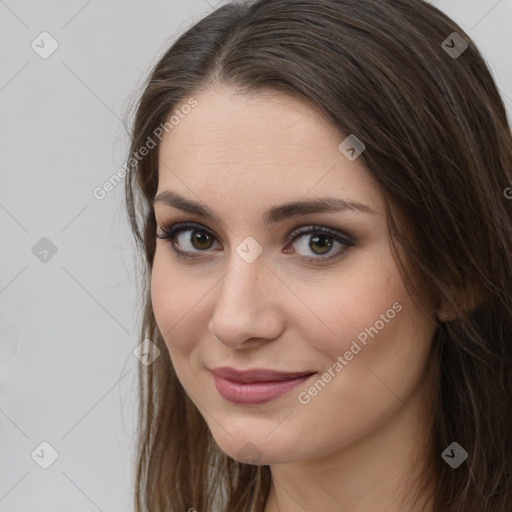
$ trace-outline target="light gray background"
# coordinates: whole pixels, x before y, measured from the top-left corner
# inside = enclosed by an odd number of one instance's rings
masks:
[[[138,339],[140,320],[132,242],[123,207],[122,183],[100,201],[91,194],[125,163],[128,139],[123,124],[128,109],[151,66],[180,32],[223,2],[212,0],[153,0],[149,2],[110,0],[34,1],[0,0],[0,169],[0,224],[2,231],[0,275],[0,512],[59,512],[132,511],[132,472],[137,364],[141,364],[132,353],[142,340]],[[432,2],[458,22],[472,36],[490,65],[510,115],[512,110],[512,68],[510,64],[512,0],[440,0]],[[33,40],[42,47],[39,35],[46,30],[58,43],[57,51],[44,60],[31,46]],[[44,263],[33,253],[33,247],[45,236],[58,248]],[[35,463],[51,456],[43,441],[50,443],[59,456],[47,470]]]

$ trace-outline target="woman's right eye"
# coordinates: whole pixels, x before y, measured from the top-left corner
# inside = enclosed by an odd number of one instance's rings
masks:
[[[199,224],[191,223],[179,223],[161,229],[163,234],[156,234],[157,238],[167,240],[170,244],[172,249],[179,257],[186,258],[197,258],[202,256],[198,254],[212,248],[213,242],[217,239],[211,232]]]

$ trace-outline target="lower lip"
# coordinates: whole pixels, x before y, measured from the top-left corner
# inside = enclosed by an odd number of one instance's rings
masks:
[[[308,375],[292,379],[279,381],[252,383],[244,383],[234,382],[214,375],[215,383],[218,392],[227,400],[233,403],[251,405],[256,405],[265,403],[277,398],[290,391],[307,380],[314,375]]]

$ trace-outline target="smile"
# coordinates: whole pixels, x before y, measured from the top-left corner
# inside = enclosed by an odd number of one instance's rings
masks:
[[[254,405],[263,404],[271,401],[287,393],[310,378],[313,374],[309,374],[285,379],[261,381],[257,382],[242,382],[236,381],[214,374],[214,378],[216,387],[221,396],[227,400],[235,404]]]

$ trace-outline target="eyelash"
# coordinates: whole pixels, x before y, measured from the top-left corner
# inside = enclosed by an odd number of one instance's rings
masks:
[[[322,256],[313,257],[301,256],[301,259],[316,264],[324,264],[340,257],[354,244],[353,240],[349,237],[337,231],[327,227],[321,226],[313,225],[311,226],[303,226],[290,233],[287,238],[289,243],[293,243],[298,239],[306,235],[320,234],[325,235],[344,246],[344,247],[333,255],[324,257]],[[204,257],[201,255],[192,255],[190,252],[179,249],[176,245],[176,238],[181,232],[192,230],[203,232],[216,239],[212,231],[198,223],[190,222],[180,222],[166,227],[162,227],[162,234],[157,234],[155,237],[168,241],[172,249],[178,257],[185,259],[197,259]],[[193,253],[202,252],[207,252],[208,250],[202,251],[192,251]]]

